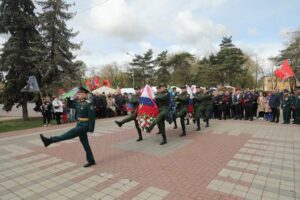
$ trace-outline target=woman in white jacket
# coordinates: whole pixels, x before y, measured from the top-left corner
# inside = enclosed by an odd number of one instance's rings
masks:
[[[54,112],[57,124],[61,124],[61,116],[63,112],[63,103],[58,97],[54,97],[56,98],[52,101],[52,105]]]

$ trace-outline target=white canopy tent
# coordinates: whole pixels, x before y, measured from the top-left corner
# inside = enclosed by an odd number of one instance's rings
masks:
[[[97,89],[92,91],[93,94],[100,93],[98,94],[102,94],[104,92],[106,95],[110,93],[110,94],[114,94],[117,90],[106,86],[101,86],[103,87],[97,88]]]
[[[121,90],[121,94],[128,93],[126,94],[131,94],[129,93],[134,94],[135,94],[135,92],[134,88],[122,88]]]

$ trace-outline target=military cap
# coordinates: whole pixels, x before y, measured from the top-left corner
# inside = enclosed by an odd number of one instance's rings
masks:
[[[284,89],[283,92],[285,93],[289,93],[289,90],[288,89]]]
[[[299,90],[300,88],[300,86],[295,86],[295,89]]]
[[[134,90],[140,90],[140,88],[138,87],[134,87]]]
[[[76,93],[89,93],[89,90],[83,86],[79,86],[78,88],[78,92]]]
[[[202,88],[201,87],[197,85],[196,88],[198,89]]]

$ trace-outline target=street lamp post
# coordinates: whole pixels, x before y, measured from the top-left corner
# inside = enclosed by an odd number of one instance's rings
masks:
[[[134,89],[135,85],[135,79],[134,70],[132,70],[132,86]],[[131,59],[134,59],[134,56],[128,52],[125,53],[133,58]]]

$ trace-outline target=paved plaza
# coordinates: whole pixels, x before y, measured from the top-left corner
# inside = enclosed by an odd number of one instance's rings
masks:
[[[197,125],[193,124],[187,126],[188,131],[186,137],[180,138],[180,129],[173,130],[172,125],[167,125],[168,145],[159,146],[161,135],[156,135],[157,128],[150,134],[144,133],[144,140],[136,143],[137,135],[132,123],[128,123],[121,128],[117,127],[113,121],[119,118],[96,120],[95,133],[88,135],[97,165],[89,168],[83,168],[82,165],[86,163],[84,151],[78,139],[71,140],[51,145],[47,148],[43,147],[39,137],[40,132],[48,136],[63,133],[75,124],[69,124],[60,126],[44,127],[23,131],[0,134],[0,200],[7,200],[55,200],[64,200],[68,199],[77,200],[128,200],[199,200],[204,199],[211,200],[240,200],[244,199],[255,200],[274,200],[278,199],[287,200],[300,199],[300,127],[295,125],[287,125],[271,123],[257,120],[253,122],[229,120],[225,121],[211,120],[211,128],[204,128],[204,122],[199,133],[195,131]]]

